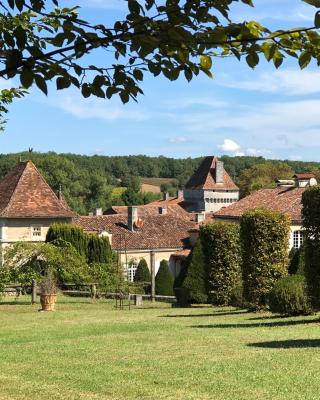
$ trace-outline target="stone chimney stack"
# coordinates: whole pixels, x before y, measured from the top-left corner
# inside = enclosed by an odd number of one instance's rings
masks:
[[[199,213],[196,213],[196,223],[200,224],[200,223],[204,222],[205,218],[205,213],[203,212]]]
[[[167,207],[159,207],[159,214],[162,215],[166,215],[168,211]]]
[[[177,192],[177,198],[182,198],[183,200],[184,195],[184,191],[181,189],[180,188]]]
[[[103,211],[102,208],[96,208],[95,210],[94,208],[93,215],[96,216],[101,216],[103,215]]]
[[[134,230],[134,225],[137,223],[138,219],[138,207],[136,206],[129,206],[128,209],[128,226],[129,230],[133,232]]]
[[[224,165],[223,161],[221,161],[217,160],[216,163],[216,183],[224,183]]]
[[[170,197],[169,193],[168,192],[164,192],[163,195],[163,199],[164,201],[168,201]]]

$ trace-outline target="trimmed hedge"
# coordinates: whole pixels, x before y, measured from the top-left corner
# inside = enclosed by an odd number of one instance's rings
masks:
[[[155,291],[157,295],[171,296],[174,294],[173,291],[173,286],[174,280],[169,268],[168,262],[166,260],[162,260],[157,274],[155,278]]]
[[[100,237],[96,235],[90,235],[88,239],[87,255],[88,263],[106,263],[110,262],[111,259],[112,261],[112,251],[109,240],[107,237]]]
[[[311,306],[308,298],[307,293],[306,285],[304,277],[300,275],[292,275],[283,278],[279,280],[271,291],[269,295],[269,302],[270,310],[275,313],[278,313],[289,316],[304,315],[309,315],[312,311]]]
[[[74,225],[68,224],[63,224],[55,223],[50,226],[46,236],[46,242],[53,242],[57,240],[63,240],[69,243],[76,249],[79,254],[85,256],[87,259],[88,250],[88,246],[89,236],[85,233],[83,229]]]
[[[151,276],[146,260],[142,258],[139,262],[139,264],[138,264],[134,278],[134,282],[146,282],[150,283],[151,281]]]
[[[187,270],[186,276],[182,284],[182,287],[189,289],[191,301],[197,303],[207,303],[208,299],[206,284],[206,279],[205,262],[202,247],[201,241],[199,239],[195,245],[191,253],[190,260]]]
[[[202,245],[206,267],[207,292],[212,303],[216,305],[226,305],[230,304],[235,288],[239,283],[241,279],[240,265],[241,261],[240,256],[240,245],[239,228],[238,224],[221,222],[214,222],[200,227],[200,238]]]
[[[259,309],[266,307],[267,297],[277,281],[288,273],[288,248],[290,228],[290,220],[288,216],[279,212],[264,209],[254,209],[244,213],[241,219],[242,266],[244,295],[245,300],[255,308]]]
[[[290,275],[305,275],[304,272],[304,250],[302,246],[301,248],[297,249],[293,248],[290,250],[289,257],[289,266],[288,271]]]
[[[320,186],[314,186],[305,190],[302,196],[302,201],[303,207],[302,212],[303,220],[303,224],[305,232],[304,248],[305,268],[305,274],[309,296],[313,306],[318,309],[320,308]]]

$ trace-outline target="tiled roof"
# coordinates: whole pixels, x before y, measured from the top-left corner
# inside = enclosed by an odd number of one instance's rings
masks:
[[[147,216],[155,216],[159,215],[159,208],[163,207],[167,208],[167,214],[173,216],[188,220],[192,219],[192,215],[185,210],[184,206],[184,202],[182,198],[175,197],[168,200],[163,200],[157,201],[144,205],[138,206],[138,212],[140,217]],[[113,206],[103,214],[108,215],[118,214],[127,215],[128,211],[128,206]]]
[[[209,156],[205,157],[200,166],[189,180],[185,186],[186,189],[194,189],[192,190],[205,189],[210,190],[217,189],[221,189],[238,190],[238,188],[233,181],[227,172],[224,170],[224,183],[216,183],[215,179],[216,173],[216,162],[218,161],[217,157]]]
[[[303,192],[307,188],[293,187],[280,187],[273,189],[262,189],[225,208],[223,208],[214,214],[216,218],[238,218],[246,211],[255,208],[262,207],[267,209],[279,211],[288,214],[292,221],[301,222],[302,218],[301,214],[302,208],[301,200]]]
[[[52,190],[41,175],[31,160],[27,162],[21,162],[0,181],[0,216],[9,218],[44,217],[50,218],[65,217],[72,217],[75,215],[67,205],[65,201],[61,201]]]
[[[315,175],[311,173],[297,173],[299,174],[295,174],[294,177],[295,178],[303,180],[305,179],[306,180],[310,179],[315,178]]]
[[[139,215],[143,223],[140,224],[140,228],[133,232],[128,229],[127,222],[127,215],[121,214],[115,214],[113,215],[74,217],[73,223],[81,227],[88,232],[95,233],[99,233],[106,231],[112,234],[112,247],[116,250],[122,249],[126,246],[127,250],[150,249],[181,249],[189,246],[188,237],[189,239],[189,231],[194,225],[194,223],[169,214],[163,215]]]

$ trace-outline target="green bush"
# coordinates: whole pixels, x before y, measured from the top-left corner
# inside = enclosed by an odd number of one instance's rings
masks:
[[[109,263],[112,259],[112,251],[108,237],[100,237],[96,235],[89,235],[88,239],[87,252],[88,263]]]
[[[168,262],[166,260],[162,260],[157,274],[155,278],[155,291],[157,295],[173,296],[173,286],[174,280],[169,268]]]
[[[134,282],[146,282],[150,283],[151,281],[151,276],[146,260],[142,258],[139,262],[139,264],[138,264],[134,278]]]
[[[191,253],[190,255],[181,261],[181,266],[179,274],[175,277],[174,282],[174,288],[181,288],[186,277],[187,276],[188,266],[190,262]]]
[[[304,251],[302,246],[301,248],[297,249],[293,248],[290,250],[289,257],[289,266],[288,271],[290,275],[294,275],[296,274],[305,276],[304,275]]]
[[[207,277],[205,269],[205,262],[202,249],[202,245],[200,240],[198,240],[195,245],[191,253],[190,261],[187,270],[186,276],[182,284],[182,287],[189,289],[191,301],[197,303],[207,303],[208,299],[207,291],[206,286],[206,281]]]
[[[299,275],[292,275],[283,278],[279,280],[271,291],[269,295],[269,306],[271,311],[275,313],[279,313],[287,316],[304,315],[310,314],[312,312],[310,303],[307,294],[305,281],[303,276]]]
[[[266,304],[267,297],[277,281],[288,273],[288,249],[290,226],[290,220],[288,216],[279,212],[262,209],[253,209],[243,214],[241,221],[242,268],[243,277],[244,295],[245,300],[257,309],[264,308]]]
[[[313,307],[320,308],[320,210],[320,186],[313,186],[305,190],[302,196],[302,202],[303,206],[302,211],[304,231],[305,238],[304,243],[305,274],[309,296]]]
[[[47,233],[46,242],[54,242],[60,240],[70,243],[77,251],[81,255],[87,258],[88,246],[89,235],[86,234],[83,229],[74,225],[68,224],[61,224],[57,223],[52,225],[51,225]]]
[[[240,269],[240,249],[239,228],[238,224],[220,222],[216,222],[200,227],[200,238],[203,250],[206,269],[207,293],[209,293],[211,302],[216,305],[226,305],[230,304],[231,298],[235,288],[239,284],[241,274]]]

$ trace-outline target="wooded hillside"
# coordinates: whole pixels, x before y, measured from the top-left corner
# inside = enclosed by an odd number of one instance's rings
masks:
[[[26,153],[0,154],[0,179],[21,160],[23,161],[32,160],[54,190],[58,192],[60,184],[69,204],[75,211],[85,214],[96,207],[108,208],[113,204],[123,204],[120,191],[115,190],[116,186],[121,186],[121,182],[128,181],[128,177],[135,176],[154,178],[169,178],[176,182],[178,187],[182,187],[201,162],[201,158],[172,159],[163,156],[155,157],[148,157],[143,155],[131,156],[87,156],[72,154],[57,154],[53,152],[45,153]],[[264,186],[272,185],[275,178],[282,178],[281,174],[289,174],[296,172],[312,171],[319,175],[320,162],[286,161],[282,162],[273,160],[269,161],[261,157],[234,157],[224,156],[220,158],[225,162],[225,168],[240,187],[246,193]],[[152,196],[146,197],[143,201],[152,200]],[[279,170],[280,176],[276,175]]]

